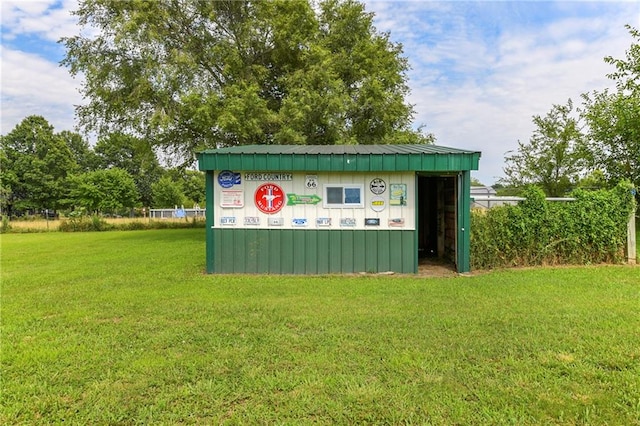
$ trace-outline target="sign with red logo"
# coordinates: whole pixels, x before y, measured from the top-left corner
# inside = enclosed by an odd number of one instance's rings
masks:
[[[268,214],[274,214],[281,210],[284,205],[285,199],[283,190],[279,185],[271,183],[266,183],[259,186],[256,190],[254,198],[256,207],[262,212]]]

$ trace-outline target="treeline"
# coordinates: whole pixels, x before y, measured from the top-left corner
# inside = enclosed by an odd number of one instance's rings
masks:
[[[8,134],[0,136],[0,210],[3,215],[14,217],[26,215],[58,214],[62,212],[83,211],[89,214],[102,214],[125,215],[140,214],[143,208],[158,208],[180,206],[187,208],[205,204],[204,173],[179,167],[173,168],[163,167],[151,144],[144,139],[120,133],[113,133],[98,140],[93,148],[80,134],[69,131],[55,132],[53,126],[42,116],[28,116]]]

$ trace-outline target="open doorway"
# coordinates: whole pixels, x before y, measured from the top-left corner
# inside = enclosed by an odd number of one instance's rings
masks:
[[[456,267],[457,233],[457,175],[418,175],[418,213],[417,217],[418,233],[418,249],[419,265],[429,265],[446,264],[452,267]]]

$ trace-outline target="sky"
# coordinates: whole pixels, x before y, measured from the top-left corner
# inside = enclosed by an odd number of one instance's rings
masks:
[[[471,173],[480,182],[491,185],[503,177],[504,157],[507,152],[517,150],[518,141],[527,142],[535,128],[531,122],[534,115],[544,115],[556,104],[565,104],[570,98],[579,106],[581,93],[613,87],[614,83],[605,76],[614,69],[603,61],[604,57],[624,58],[633,40],[624,24],[640,29],[640,1],[393,1],[365,0],[366,10],[375,14],[374,24],[379,32],[388,32],[392,42],[401,44],[411,69],[408,73],[408,82],[411,92],[407,100],[415,107],[414,125],[436,136],[438,145],[482,152],[479,171]],[[78,8],[78,0],[1,0],[0,5],[2,42],[0,52],[0,134],[6,134],[28,115],[41,115],[53,125],[56,131],[77,130],[73,106],[84,103],[80,91],[82,77],[72,78],[66,69],[59,65],[65,54],[64,46],[56,42],[62,37],[77,35],[80,30],[71,11]]]

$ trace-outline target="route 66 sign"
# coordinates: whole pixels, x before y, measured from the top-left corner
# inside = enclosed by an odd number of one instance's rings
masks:
[[[318,186],[318,179],[317,175],[306,175],[305,182],[305,187],[308,189],[316,189]]]
[[[386,189],[386,185],[385,181],[379,178],[374,178],[370,183],[370,190],[373,194],[378,195],[384,193]]]

